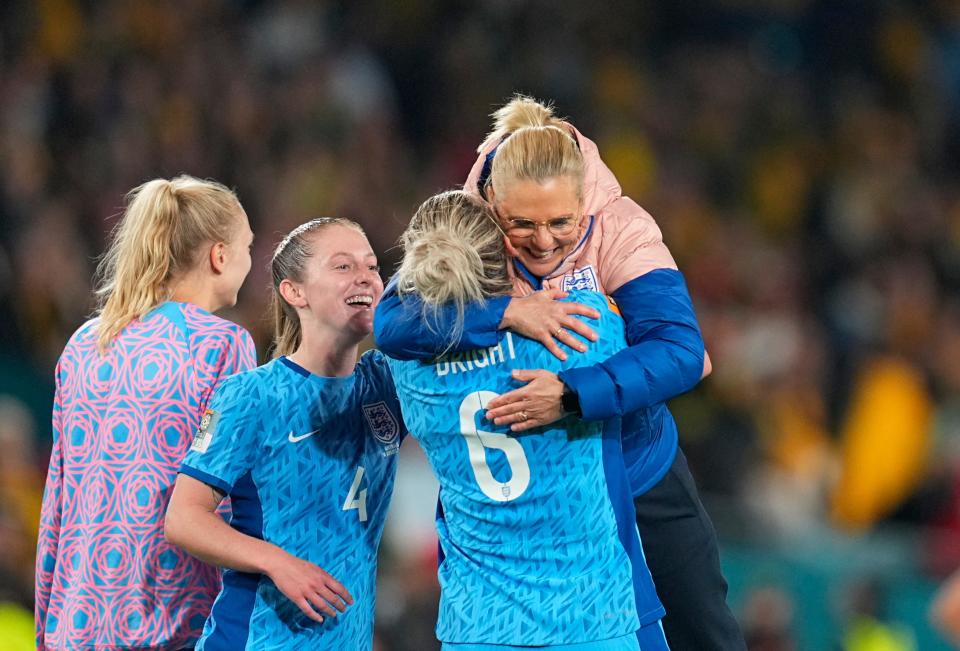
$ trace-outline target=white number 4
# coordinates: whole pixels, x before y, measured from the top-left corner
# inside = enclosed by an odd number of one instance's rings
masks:
[[[364,470],[363,466],[359,466],[342,508],[343,512],[353,509],[358,509],[359,522],[365,522],[367,519],[366,500],[367,494],[367,489],[363,489],[358,492],[359,487],[363,478]]]

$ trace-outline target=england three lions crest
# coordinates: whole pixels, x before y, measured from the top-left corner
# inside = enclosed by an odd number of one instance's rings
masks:
[[[400,426],[397,419],[384,402],[380,401],[376,403],[363,405],[362,409],[367,423],[377,440],[384,445],[384,455],[388,456],[397,452],[399,447],[399,440]]]
[[[582,290],[599,291],[594,270],[591,264],[580,269],[576,269],[567,275],[562,280],[562,285],[561,289],[565,291]]]

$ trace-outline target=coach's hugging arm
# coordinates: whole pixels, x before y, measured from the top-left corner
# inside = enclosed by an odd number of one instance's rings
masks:
[[[630,280],[611,294],[625,319],[627,346],[603,362],[566,369],[557,375],[544,370],[513,370],[513,379],[527,384],[489,401],[486,416],[498,425],[510,425],[513,431],[521,431],[548,424],[559,414],[563,393],[568,391],[576,396],[580,413],[585,420],[600,420],[624,414],[662,402],[688,391],[710,372],[712,366],[707,355],[691,299],[682,275],[675,269],[659,269]]]
[[[352,597],[343,585],[318,566],[288,553],[276,545],[242,533],[231,527],[216,511],[224,495],[211,486],[184,474],[178,474],[165,519],[165,537],[168,542],[181,548],[204,562],[242,572],[266,574],[282,593],[293,602],[309,617],[318,622],[324,621],[322,613],[335,618],[338,611],[344,612],[347,606],[353,603]]]

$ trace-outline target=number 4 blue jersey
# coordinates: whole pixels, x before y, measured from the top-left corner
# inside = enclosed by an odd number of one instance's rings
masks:
[[[266,576],[225,570],[221,588],[196,649],[200,651],[251,649],[370,649],[372,645],[377,551],[394,482],[398,447],[405,432],[389,370],[382,354],[376,351],[363,355],[352,375],[345,377],[317,377],[284,357],[251,371],[230,377],[218,390],[180,470],[232,496],[232,527],[272,543],[292,554],[320,566],[347,588],[356,601],[345,612],[318,624],[305,616]]]
[[[587,422],[568,417],[548,427],[515,434],[484,419],[485,406],[495,397],[519,386],[510,379],[510,369],[546,369],[557,373],[564,368],[603,361],[625,346],[623,320],[611,310],[604,296],[591,292],[572,292],[570,299],[598,308],[603,316],[591,324],[601,337],[585,354],[574,353],[562,364],[539,343],[506,333],[496,347],[447,355],[430,362],[389,360],[407,426],[422,446],[441,484],[440,500],[445,516],[436,523],[444,557],[438,572],[442,590],[437,635],[443,642],[530,645],[587,643],[629,634],[663,614],[640,550],[620,448],[620,421]]]

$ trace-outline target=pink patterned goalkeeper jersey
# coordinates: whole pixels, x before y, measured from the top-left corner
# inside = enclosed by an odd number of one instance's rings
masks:
[[[255,348],[247,330],[191,304],[167,302],[125,328],[102,357],[96,349],[96,319],[85,323],[70,339],[58,363],[53,418],[53,444],[42,508],[36,571],[36,615],[38,648],[51,650],[180,649],[196,642],[220,585],[217,570],[168,545],[163,538],[163,520],[177,470],[216,386],[229,375],[255,367]]]

